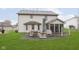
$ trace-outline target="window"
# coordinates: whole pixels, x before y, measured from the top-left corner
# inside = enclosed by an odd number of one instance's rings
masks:
[[[59,28],[58,25],[60,24],[55,24],[55,32],[59,32]]]
[[[44,17],[47,19],[47,16]]]
[[[32,25],[32,30],[34,30],[34,25]]]
[[[31,20],[33,17],[33,15],[30,15]]]
[[[70,30],[71,29],[75,29],[75,26],[73,25],[69,25]]]
[[[63,24],[60,24],[60,32],[62,32]]]
[[[54,24],[50,24],[50,28],[53,33],[54,31]]]
[[[61,27],[63,27],[63,24],[60,24]]]
[[[49,29],[49,24],[46,24],[46,29]]]
[[[38,25],[38,30],[40,30],[40,25]]]
[[[28,25],[26,25],[26,30],[28,30]]]

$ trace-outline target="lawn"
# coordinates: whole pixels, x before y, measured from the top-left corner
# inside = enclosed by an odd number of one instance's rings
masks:
[[[27,38],[25,39],[23,38],[22,33],[20,33],[10,32],[2,35],[1,33],[0,36],[0,50],[78,50],[79,48],[79,31],[78,31],[74,30],[76,31],[71,31],[71,35],[66,37],[63,37],[59,38],[61,37],[55,38],[50,38],[41,40],[43,39],[39,40],[41,39],[39,39],[35,40],[37,39],[33,40],[27,40]]]

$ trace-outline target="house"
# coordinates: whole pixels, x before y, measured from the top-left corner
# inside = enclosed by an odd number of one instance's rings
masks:
[[[0,23],[0,31],[3,30],[8,31],[13,30],[13,26],[8,22],[10,21],[5,20],[7,21],[1,22]]]
[[[27,33],[32,31],[36,31],[41,32],[43,31],[43,25],[42,27],[43,23],[42,23],[44,18],[46,18],[46,23],[45,21],[46,29],[45,29],[48,35],[50,32],[51,34],[54,33],[62,33],[63,31],[64,26],[63,28],[64,22],[62,20],[58,19],[57,15],[58,16],[59,15],[52,11],[45,11],[31,10],[22,10],[17,13],[18,15],[18,31],[21,32],[27,32]]]
[[[64,27],[70,29],[68,28],[73,29],[79,29],[79,16],[75,16],[65,21]]]
[[[15,25],[11,25],[13,26],[13,30],[18,30],[18,24],[16,23]]]

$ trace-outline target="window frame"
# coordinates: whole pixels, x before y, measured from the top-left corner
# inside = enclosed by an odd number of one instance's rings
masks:
[[[36,29],[35,28],[34,24],[30,25],[32,26],[32,30]]]
[[[33,19],[33,15],[30,15],[30,18]]]
[[[38,23],[38,30],[40,30],[40,25]]]
[[[26,25],[26,30],[28,30],[28,25]]]
[[[49,24],[46,24],[46,29],[50,30],[49,29]]]

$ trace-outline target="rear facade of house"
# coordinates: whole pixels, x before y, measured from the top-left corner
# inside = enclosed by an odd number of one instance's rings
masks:
[[[18,15],[18,31],[21,32],[29,32],[33,30],[36,31],[42,32],[42,27],[43,29],[42,25],[43,19],[46,18],[46,23],[45,21],[46,25],[46,30],[49,34],[50,30],[52,33],[55,32],[63,32],[63,28],[64,22],[59,19],[58,18],[57,16],[59,15],[51,11],[41,11],[27,10],[22,10],[17,13]]]

